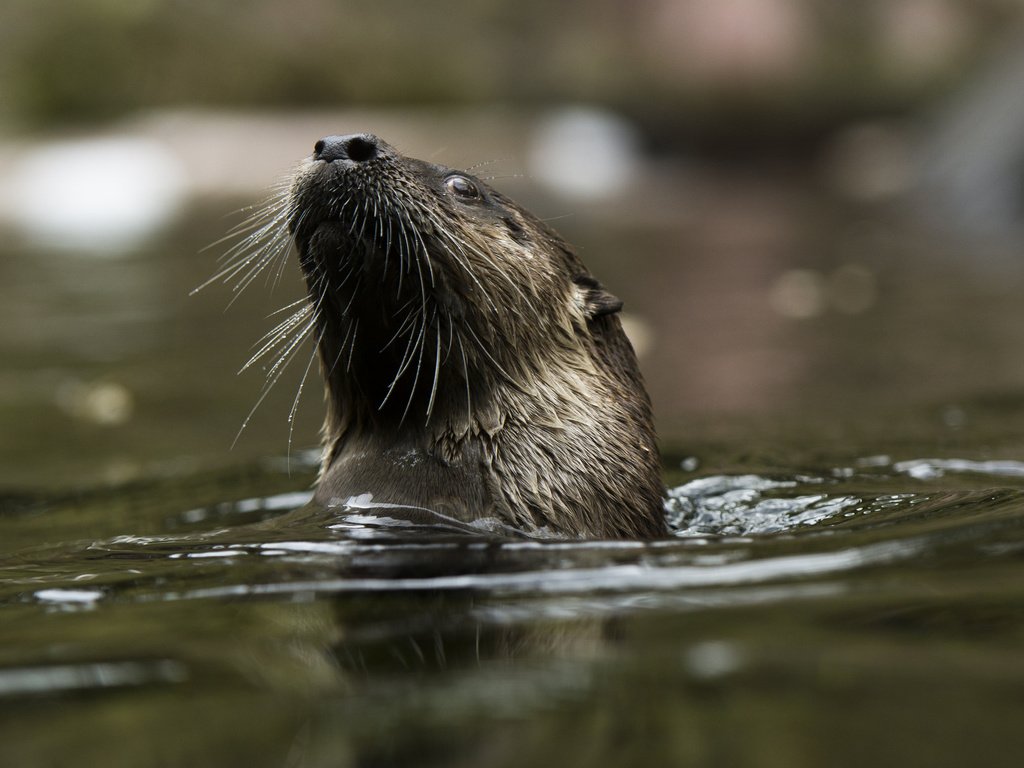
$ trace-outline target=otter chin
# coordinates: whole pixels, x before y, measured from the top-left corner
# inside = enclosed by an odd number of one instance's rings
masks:
[[[286,216],[308,289],[313,331],[326,387],[323,464],[314,499],[325,505],[362,497],[386,505],[430,510],[463,522],[494,520],[531,534],[595,538],[652,538],[667,534],[662,502],[663,490],[650,406],[634,353],[617,316],[623,304],[603,288],[564,241],[537,218],[472,175],[404,156],[373,134],[323,137],[297,172],[291,187]]]

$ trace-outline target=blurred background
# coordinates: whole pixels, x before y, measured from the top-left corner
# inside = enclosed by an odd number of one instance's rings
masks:
[[[932,447],[967,437],[990,454],[1020,452],[1024,412],[1024,260],[1024,2],[1017,0],[484,0],[472,3],[395,0],[249,0],[5,0],[0,10],[0,487],[9,491],[103,484],[294,454],[315,445],[322,412],[319,380],[307,381],[293,425],[288,418],[309,353],[302,352],[232,445],[264,383],[258,370],[235,376],[261,335],[276,323],[272,313],[303,293],[294,264],[275,285],[254,284],[236,300],[229,284],[189,293],[207,280],[232,241],[219,242],[324,135],[374,131],[408,154],[479,174],[547,220],[574,244],[600,279],[626,302],[627,319],[653,397],[662,440],[669,455],[724,443],[735,453],[748,444],[820,446],[893,433]]]

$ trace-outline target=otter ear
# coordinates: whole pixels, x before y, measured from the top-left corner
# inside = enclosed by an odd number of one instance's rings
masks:
[[[597,280],[588,275],[578,275],[572,279],[576,286],[577,299],[589,320],[619,312],[622,308],[623,302],[603,288]]]

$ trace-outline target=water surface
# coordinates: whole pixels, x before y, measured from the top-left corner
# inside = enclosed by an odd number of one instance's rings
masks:
[[[518,540],[369,517],[364,509],[312,508],[285,473],[267,471],[188,484],[186,496],[207,496],[209,505],[185,509],[180,487],[161,485],[54,500],[8,499],[0,523],[0,713],[1,751],[11,765],[48,765],[74,762],[133,765],[540,764],[556,755],[566,764],[728,764],[856,765],[883,753],[930,765],[960,765],[991,745],[986,764],[1011,764],[1020,740],[1024,579],[1024,463],[933,460],[893,462],[877,455],[825,471],[794,474],[687,475],[671,492],[672,539],[651,543]],[[231,487],[256,483],[275,493],[223,502]]]

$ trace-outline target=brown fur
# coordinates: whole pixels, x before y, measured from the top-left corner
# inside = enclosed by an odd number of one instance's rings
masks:
[[[325,138],[293,180],[288,216],[315,313],[319,353],[327,387],[324,464],[316,496],[322,503],[371,493],[373,501],[431,509],[466,522],[489,517],[528,531],[580,537],[649,538],[666,534],[661,498],[663,489],[649,403],[632,349],[615,314],[622,305],[596,282],[566,243],[534,216],[468,174],[404,157],[374,136]]]

